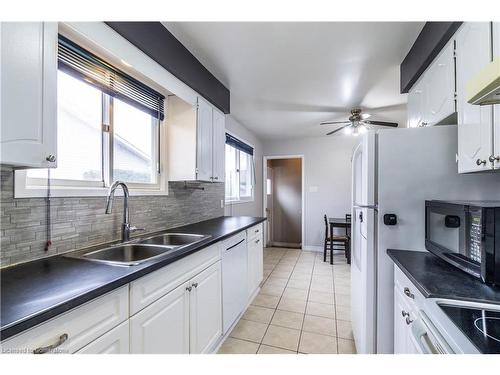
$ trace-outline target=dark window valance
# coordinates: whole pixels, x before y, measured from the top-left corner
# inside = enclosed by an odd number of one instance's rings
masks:
[[[253,156],[254,150],[252,147],[236,138],[230,134],[226,133],[226,144],[230,145],[239,150]]]
[[[151,88],[125,73],[116,68],[92,53],[84,49],[63,36],[59,34],[58,45],[58,68],[68,73],[83,79],[90,84],[98,88],[110,96],[115,97],[161,120],[164,120],[164,96]]]

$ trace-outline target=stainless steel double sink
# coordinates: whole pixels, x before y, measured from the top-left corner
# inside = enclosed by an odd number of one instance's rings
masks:
[[[88,251],[78,252],[74,254],[66,255],[69,257],[104,263],[112,265],[127,266],[137,265],[150,260],[155,259],[203,241],[212,236],[197,234],[175,233],[167,233],[133,241],[126,243],[122,243],[101,249]]]

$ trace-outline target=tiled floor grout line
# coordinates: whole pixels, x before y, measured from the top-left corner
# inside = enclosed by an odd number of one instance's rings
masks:
[[[299,340],[297,350],[297,354],[299,354],[300,346],[301,343],[304,325],[305,320],[307,312],[307,307],[309,300],[310,291],[311,289],[312,279],[314,272],[315,265],[316,265],[317,258],[315,255],[313,265],[311,272],[311,276],[310,277],[308,291],[306,299],[306,304],[303,318],[299,336]]]
[[[279,304],[283,295],[289,280],[291,276],[291,272],[287,279],[287,281],[283,290],[283,291],[279,297],[278,302],[275,307],[273,313],[264,333],[257,349],[257,354],[260,349],[262,345],[262,342],[268,331],[277,309],[278,309]],[[279,263],[280,263],[284,256],[288,251],[287,249],[282,255],[270,274],[266,280],[267,283],[267,281],[274,270]],[[282,349],[284,348],[279,348]]]
[[[297,288],[290,286],[290,282],[294,273],[299,265],[307,270],[308,280],[307,293],[305,299],[305,308],[302,314],[302,321],[299,329],[284,325],[275,325],[278,327],[297,330],[299,331],[297,349],[291,352],[301,355],[300,346],[303,336],[308,303],[311,295],[314,276],[321,279],[325,274],[332,278],[331,284],[333,288],[333,301],[335,332],[335,347],[337,354],[339,351],[339,340],[337,307],[337,295],[335,287],[336,285],[335,279],[337,274],[334,265],[339,265],[342,263],[327,264],[330,272],[325,273],[326,269],[320,270],[319,268],[322,258],[320,255],[313,253],[296,253],[295,249],[284,249],[280,254],[272,255],[272,250],[270,249],[266,256],[271,263],[267,263],[267,267],[266,275],[260,287],[263,287],[272,280],[273,273],[277,271],[278,266],[287,267],[294,266],[288,271],[279,271],[282,272],[289,272],[287,277],[274,276],[274,278],[286,279],[286,282],[279,287],[282,289],[278,295],[274,295],[277,299],[276,305],[272,310],[272,314],[269,319],[262,337],[258,343],[248,339],[236,338],[240,340],[257,345],[256,354],[260,351],[264,345],[277,349],[292,351],[284,347],[266,344],[263,342],[277,313],[278,308],[284,297],[285,292],[290,288],[294,289],[305,290],[302,285]],[[258,307],[272,309],[266,306],[252,305]],[[341,266],[337,271],[345,272]],[[282,310],[291,313],[296,313],[296,311]],[[320,272],[315,276],[315,271]],[[293,257],[293,264],[290,263]],[[312,263],[310,260],[312,255]],[[263,263],[266,264],[266,259]],[[268,295],[273,297],[273,294]],[[260,322],[256,319],[255,322]]]

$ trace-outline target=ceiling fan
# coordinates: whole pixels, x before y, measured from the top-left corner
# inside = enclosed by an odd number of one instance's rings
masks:
[[[344,129],[344,133],[356,136],[365,132],[369,129],[373,128],[373,126],[377,126],[398,127],[398,123],[381,121],[367,120],[367,118],[371,116],[368,114],[361,114],[362,110],[359,108],[353,108],[350,112],[351,114],[347,121],[329,121],[321,122],[320,125],[344,124],[345,125],[328,133],[325,135],[330,135],[340,131]]]

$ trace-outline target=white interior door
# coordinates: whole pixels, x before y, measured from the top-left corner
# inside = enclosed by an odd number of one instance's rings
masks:
[[[273,172],[272,168],[267,167],[266,184],[266,219],[267,217],[266,226],[267,226],[266,231],[266,242],[267,246],[271,246],[273,239],[273,196],[274,198],[273,191],[274,183],[273,176]]]

